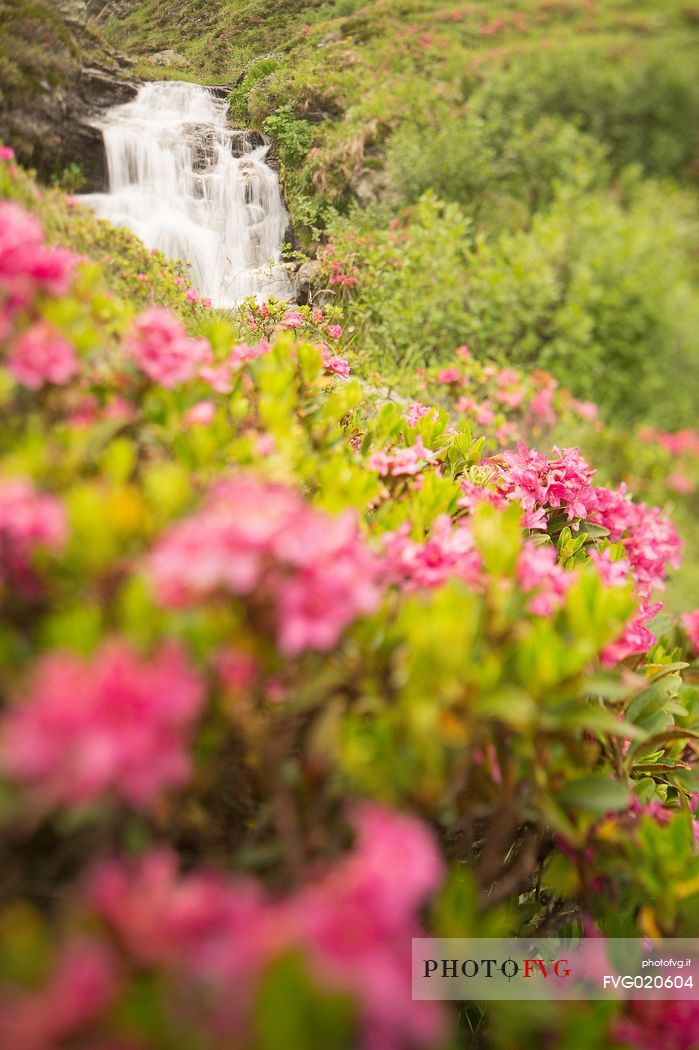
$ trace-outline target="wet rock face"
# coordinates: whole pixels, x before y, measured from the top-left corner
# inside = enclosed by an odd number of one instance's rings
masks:
[[[108,189],[108,179],[102,134],[92,123],[102,111],[133,96],[137,89],[137,83],[99,67],[84,67],[73,82],[56,88],[46,85],[46,90],[39,90],[29,99],[26,107],[14,105],[10,110],[0,115],[0,138],[14,146],[20,161],[36,169],[40,177],[45,180],[75,164],[82,169],[85,181],[81,189],[87,192],[98,192]]]
[[[34,168],[45,182],[71,165],[78,165],[85,177],[84,190],[106,189],[107,175],[102,136],[92,123],[105,108],[129,99],[137,89],[137,83],[128,76],[128,61],[109,51],[82,23],[86,15],[86,4],[81,0],[58,0],[51,6],[37,0],[30,19],[19,2],[9,7],[10,29],[19,46],[8,75],[0,66],[0,140],[13,146],[21,162]]]

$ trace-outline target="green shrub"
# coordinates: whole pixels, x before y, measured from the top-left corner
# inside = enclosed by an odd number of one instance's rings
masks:
[[[348,324],[356,326],[358,342],[378,364],[390,357],[399,369],[443,357],[464,341],[476,352],[512,364],[546,367],[578,396],[598,401],[606,416],[624,423],[644,417],[667,427],[692,420],[697,397],[696,321],[698,304],[692,248],[697,219],[685,196],[668,188],[630,180],[625,201],[611,194],[572,186],[560,187],[550,208],[533,216],[530,228],[489,238],[477,234],[461,207],[425,195],[400,227],[356,236],[357,215],[335,223],[333,255],[360,274],[355,297],[346,305]]]

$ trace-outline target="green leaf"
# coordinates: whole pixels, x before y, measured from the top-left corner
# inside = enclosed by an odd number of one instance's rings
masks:
[[[580,809],[590,813],[601,814],[611,811],[621,811],[627,809],[631,801],[632,792],[628,786],[617,781],[600,775],[590,775],[566,784],[559,797],[562,803],[568,807]]]
[[[323,992],[311,982],[301,958],[289,954],[273,964],[264,977],[257,1001],[255,1014],[256,1050],[318,1050],[326,1047],[335,1050],[350,1050],[355,1044],[354,1012],[350,1001],[345,997],[329,991]]]

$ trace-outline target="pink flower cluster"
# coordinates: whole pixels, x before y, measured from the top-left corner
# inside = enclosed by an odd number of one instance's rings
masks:
[[[639,593],[647,597],[653,589],[663,588],[668,566],[678,568],[681,561],[682,542],[672,522],[663,516],[658,508],[649,508],[643,504],[632,502],[624,484],[617,491],[601,487],[594,489],[595,501],[590,520],[608,529],[612,542],[622,541]]]
[[[636,1050],[693,1050],[696,1046],[696,1034],[699,1029],[699,1003],[695,1000],[678,1001],[666,1000],[636,1000],[628,1003],[626,1015],[613,1023],[613,1035],[615,1040]]]
[[[193,378],[198,372],[200,366],[209,362],[211,358],[211,350],[207,341],[202,339],[196,340],[190,337],[179,320],[167,309],[160,307],[152,307],[139,316],[125,339],[125,348],[139,367],[152,381],[170,389]]]
[[[569,587],[575,579],[575,574],[564,569],[557,561],[557,550],[551,545],[540,545],[530,541],[526,541],[519,555],[516,572],[518,582],[523,590],[535,592],[528,604],[529,611],[538,616],[550,616],[561,604]]]
[[[353,995],[360,1011],[363,1050],[397,1050],[405,1046],[432,1045],[443,1033],[444,1014],[438,1004],[411,1000],[411,937],[421,935],[416,911],[442,880],[442,862],[432,836],[420,821],[365,803],[355,808],[353,822],[358,836],[354,849],[334,866],[320,871],[293,896],[278,901],[270,900],[249,880],[228,881],[216,873],[177,876],[175,857],[165,850],[154,851],[135,863],[116,861],[103,866],[94,876],[89,891],[90,900],[137,965],[164,968],[181,980],[190,1000],[193,988],[206,992],[208,1028],[217,1032],[222,1040],[234,1032],[244,1035],[257,985],[266,966],[283,952],[300,951],[315,982],[321,989]]]
[[[480,499],[518,501],[523,509],[523,526],[531,530],[547,530],[550,512],[563,511],[568,522],[576,529],[579,518],[608,530],[610,542],[621,542],[626,555],[622,561],[612,562],[607,553],[591,555],[606,585],[625,585],[631,578],[640,603],[621,637],[605,648],[602,656],[605,663],[611,664],[632,655],[646,653],[656,640],[646,624],[662,607],[649,601],[652,590],[663,587],[668,568],[679,566],[682,543],[673,524],[656,509],[632,502],[623,485],[617,490],[593,486],[593,473],[577,449],[555,449],[555,457],[550,459],[520,442],[517,448],[485,463],[493,470],[492,487],[477,491],[471,483],[463,483],[464,494],[459,506],[471,509]],[[534,602],[543,612],[549,601],[540,595]]]
[[[8,370],[19,383],[32,390],[38,390],[46,384],[63,385],[69,382],[79,371],[79,366],[75,351],[70,342],[55,329],[44,321],[36,321],[15,339],[10,349],[7,362]]]
[[[273,607],[278,644],[286,655],[294,656],[309,648],[327,650],[336,644],[343,630],[355,619],[374,610],[379,599],[377,562],[361,542],[352,513],[334,518],[307,505],[297,490],[269,482],[251,474],[242,474],[214,488],[202,510],[174,526],[159,542],[149,561],[149,570],[159,601],[169,607],[188,606],[218,593],[250,597],[250,606]]]
[[[406,525],[394,533],[384,534],[385,561],[384,570],[387,582],[401,585],[407,591],[438,586],[451,577],[457,577],[473,587],[480,587],[482,583],[482,560],[474,545],[470,529],[464,522],[454,525],[448,515],[442,515],[435,520],[429,537],[423,544],[410,538],[410,526]]]
[[[78,257],[73,253],[61,248],[45,246],[42,229],[36,219],[15,203],[3,201],[0,205],[0,338],[7,338],[10,322],[20,311],[25,311],[33,306],[38,295],[43,293],[53,296],[65,295],[69,290]]]
[[[8,710],[1,726],[0,765],[7,776],[29,788],[50,804],[79,804],[112,793],[138,808],[150,808],[163,790],[182,786],[189,774],[188,735],[203,702],[203,687],[177,644],[167,644],[148,659],[140,659],[124,641],[116,640],[107,643],[88,661],[68,652],[51,652],[40,661],[28,694]]]
[[[687,633],[690,642],[694,649],[695,653],[699,654],[699,608],[685,614],[682,618],[682,623]]]
[[[113,999],[116,991],[116,964],[111,952],[99,942],[83,938],[67,941],[44,985],[40,989],[0,994],[0,1045],[15,1050],[52,1050],[99,1018]]]
[[[420,402],[412,402],[405,413],[404,417],[409,426],[414,427],[418,425],[419,421],[432,413],[432,420],[436,422],[439,415],[439,410],[431,407]]]
[[[647,427],[640,430],[638,435],[641,440],[647,443],[658,442],[673,456],[689,455],[699,459],[699,433],[689,428],[674,432],[659,431]]]
[[[350,374],[350,366],[348,362],[345,358],[333,354],[326,345],[321,346],[323,368],[343,378],[349,378]]]
[[[416,475],[427,465],[434,462],[437,458],[435,452],[425,446],[420,435],[412,446],[396,447],[390,452],[376,452],[369,458],[369,468],[378,472],[380,476],[389,476]]]
[[[67,538],[67,523],[63,508],[56,498],[49,494],[37,492],[32,481],[26,478],[0,479],[0,583],[12,589],[30,593],[34,588],[35,583],[31,568],[31,555],[37,550],[60,551]]]
[[[516,451],[506,452],[488,464],[494,468],[496,490],[508,500],[518,500],[524,511],[524,526],[532,530],[547,529],[547,510],[564,510],[569,523],[581,518],[607,529],[612,542],[622,541],[639,593],[647,597],[652,589],[662,587],[668,567],[679,567],[682,543],[673,524],[656,509],[632,502],[623,484],[618,490],[593,486],[592,481],[593,473],[577,449],[555,449],[556,455],[552,460],[519,442]]]
[[[485,462],[495,470],[495,483],[497,490],[509,500],[517,500],[525,511],[523,524],[531,530],[545,530],[547,526],[546,508],[553,510],[563,509],[569,522],[577,518],[587,518],[596,505],[595,492],[591,482],[593,473],[577,449],[555,449],[556,455],[553,460],[520,442],[515,450],[504,452],[498,459]]]
[[[232,390],[234,374],[254,360],[268,353],[271,347],[267,340],[262,340],[255,345],[238,344],[233,347],[227,360],[217,364],[212,363],[210,356],[199,371],[199,375],[216,393],[227,394]]]

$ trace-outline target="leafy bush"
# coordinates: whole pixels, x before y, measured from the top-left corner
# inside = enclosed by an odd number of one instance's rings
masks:
[[[621,51],[599,42],[593,46],[579,45],[527,55],[514,60],[505,70],[486,78],[482,87],[469,102],[469,118],[494,127],[505,140],[508,124],[532,129],[543,116],[558,115],[605,146],[617,171],[632,163],[641,164],[650,175],[683,176],[699,145],[699,92],[693,71],[694,61],[690,50],[684,51],[672,45],[649,46],[645,51],[631,45]]]
[[[291,106],[285,105],[280,107],[264,121],[263,131],[271,137],[277,148],[279,160],[282,185],[285,193],[297,235],[303,235],[304,230],[313,237],[319,236],[319,227],[323,225],[323,202],[315,195],[310,173],[305,162],[313,140],[312,126],[305,120],[297,117]]]
[[[494,127],[489,121],[472,116],[469,109],[462,113],[447,109],[423,124],[405,121],[391,137],[387,151],[388,168],[393,183],[408,202],[413,202],[429,190],[442,199],[461,202],[476,220],[487,229],[505,226],[526,226],[536,210],[551,204],[557,182],[578,181],[582,172],[589,185],[602,188],[609,183],[610,173],[605,147],[591,136],[556,116],[544,116],[530,127],[518,121],[516,113],[503,116],[503,126]]]
[[[691,421],[697,396],[696,318],[699,300],[691,246],[696,222],[692,205],[668,188],[629,181],[625,204],[615,196],[569,185],[559,187],[550,209],[534,214],[529,230],[502,233],[494,238],[479,237],[461,209],[426,196],[401,222],[357,237],[355,216],[335,223],[326,266],[338,258],[362,275],[346,304],[347,323],[357,328],[357,341],[378,361],[387,353],[399,368],[437,360],[464,340],[479,356],[494,357],[503,363],[546,367],[578,397],[597,401],[607,418],[623,422],[646,418],[666,427]],[[676,375],[687,380],[679,388]]]

